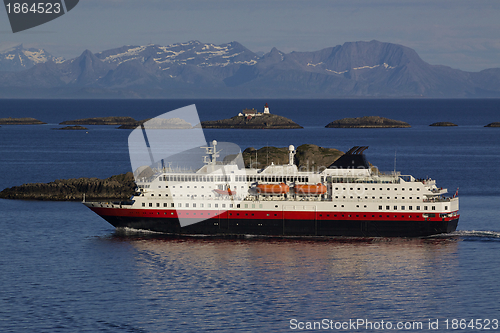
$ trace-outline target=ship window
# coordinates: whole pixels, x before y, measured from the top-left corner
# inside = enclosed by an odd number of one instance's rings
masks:
[[[420,188],[417,188],[417,191],[420,191]]]
[[[178,203],[178,207],[182,207],[182,204],[180,203]]]
[[[149,207],[152,207],[152,203],[149,203]]]
[[[160,207],[160,204],[158,203],[157,202],[156,207]]]
[[[154,196],[154,194],[151,194],[151,196]]]
[[[145,207],[145,203],[142,203],[142,207]]]
[[[390,191],[390,188],[387,188],[387,191]]]
[[[435,210],[435,206],[432,206],[432,210]]]
[[[187,203],[186,202],[185,207],[189,207],[189,203]]]
[[[233,208],[233,204],[230,204],[229,207],[232,208]]]
[[[412,191],[412,188],[410,188],[409,191]]]
[[[226,204],[222,204],[222,208],[225,208],[226,206]]]
[[[262,208],[262,204],[259,204],[259,208]]]
[[[408,210],[412,210],[412,206],[407,207],[410,209]]]
[[[245,203],[244,208],[248,208],[248,204],[246,204]]]
[[[386,210],[390,210],[390,206],[386,206]]]
[[[420,210],[420,206],[416,206],[416,210]]]
[[[215,208],[218,208],[218,204],[215,204]]]
[[[448,210],[448,206],[445,206],[445,210]]]
[[[406,190],[404,189],[406,188],[402,188],[402,191]]]
[[[196,208],[196,203],[193,203],[193,208]]]
[[[165,203],[164,202],[163,207],[167,207],[167,203]]]
[[[209,202],[207,205],[208,208],[211,208],[211,204]]]
[[[424,210],[428,210],[428,206],[424,206]]]
[[[397,210],[397,206],[394,206],[394,210]]]
[[[380,204],[379,209],[380,210],[382,210],[382,206]]]
[[[253,203],[251,208],[255,208],[255,203],[254,205]]]
[[[401,206],[401,210],[405,210],[405,206]]]

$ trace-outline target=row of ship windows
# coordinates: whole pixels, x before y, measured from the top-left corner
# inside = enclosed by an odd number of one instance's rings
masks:
[[[234,175],[234,181],[241,182],[253,182],[257,181],[270,182],[308,182],[310,177],[304,176],[277,176],[255,175]],[[192,175],[167,175],[165,176],[160,176],[158,180],[163,181],[191,182],[230,182],[232,177],[228,175],[214,176]]]
[[[212,208],[212,204],[210,203],[205,204],[200,202],[197,207],[197,203],[184,203],[184,207],[187,208],[193,207],[191,208],[206,208]],[[221,207],[219,207],[219,203],[215,203],[213,208],[235,208],[233,204],[221,204]],[[249,206],[252,208],[256,208],[256,204],[236,204],[236,208],[249,208]],[[163,208],[176,208],[174,203],[167,204],[169,203],[163,203]],[[183,203],[177,203],[177,208],[183,208]],[[391,210],[390,205],[385,206],[385,210]],[[400,206],[400,210],[406,210],[406,206],[402,205],[404,206]],[[428,206],[423,206],[423,210],[426,211],[428,210]],[[421,206],[415,206],[416,210],[421,210]],[[383,206],[381,204],[378,208],[379,210],[383,210]],[[398,206],[394,205],[393,208],[394,210],[398,210]],[[156,207],[161,207],[161,203],[156,203]],[[408,206],[408,210],[413,210],[413,206]],[[436,210],[436,206],[431,206],[431,210]],[[142,202],[142,207],[146,207],[146,203]],[[153,203],[149,203],[149,207],[153,207]],[[258,204],[259,208],[263,208],[262,204]],[[445,206],[444,209],[448,211],[448,206]],[[335,209],[338,205],[334,205]],[[364,208],[368,207],[365,204]],[[342,204],[341,207],[345,207]],[[359,204],[357,207],[359,208]]]
[[[360,191],[363,189],[358,187],[357,189],[356,187],[356,191]],[[370,190],[368,188],[364,188],[365,192],[366,191]],[[399,189],[395,187],[394,190],[396,191],[400,190]],[[339,187],[336,187],[335,190],[339,191]],[[346,187],[343,187],[342,190],[345,191],[346,189]],[[378,189],[381,191],[384,189],[381,187]],[[388,188],[387,187],[387,191],[389,191],[392,189]],[[405,191],[405,188],[401,188],[402,191]],[[409,191],[411,191],[414,189],[410,188],[409,187]],[[355,188],[351,187],[350,190],[351,191]],[[415,189],[418,191],[420,191],[420,188]],[[375,188],[372,188],[372,191],[375,191]]]
[[[385,205],[385,210],[389,210],[391,209],[389,205],[387,205],[386,207]],[[416,210],[421,210],[421,206],[415,206]],[[427,211],[428,210],[428,206],[424,206],[423,209],[423,210]],[[383,206],[381,205],[378,206],[379,210],[383,210]],[[413,206],[408,206],[408,210],[413,210]],[[436,210],[436,206],[431,206],[431,210]],[[407,207],[403,205],[400,209],[403,210],[407,209],[405,208]],[[393,206],[394,210],[398,210],[398,206],[394,205],[396,206]],[[447,210],[448,210],[448,206],[445,206],[444,209]]]
[[[196,203],[185,203],[184,206],[186,208],[192,207],[193,208],[212,208],[212,203],[208,203],[206,204],[202,203],[198,203],[198,207]],[[219,207],[219,203],[215,203],[213,207],[216,208],[234,208],[234,204],[221,204],[221,207]],[[250,208],[256,208],[256,204],[241,204],[236,204],[236,208],[249,208],[249,205],[252,207]],[[175,208],[175,204],[173,203],[167,204],[169,203],[163,203],[163,207],[166,208],[170,207],[171,208]],[[178,208],[182,208],[184,204],[180,203],[176,203]],[[156,207],[161,207],[161,203],[156,203]],[[258,208],[263,208],[263,204],[258,204]],[[142,202],[142,207],[146,207],[146,203]],[[149,207],[153,207],[153,203],[149,203]]]

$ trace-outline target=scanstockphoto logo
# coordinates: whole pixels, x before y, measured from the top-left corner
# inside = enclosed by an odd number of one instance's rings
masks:
[[[248,193],[248,185],[245,181],[246,175],[243,158],[240,147],[234,143],[211,141],[208,145],[194,104],[158,116],[147,121],[132,131],[128,139],[129,156],[135,180],[141,194],[147,202],[143,202],[145,207],[159,207],[161,199],[166,197],[170,199],[167,203],[169,209],[176,208],[181,228],[207,219],[199,214],[190,214],[188,219],[182,212],[191,209],[206,208],[219,215],[242,202]]]
[[[4,0],[4,3],[13,33],[19,32],[25,30],[35,27],[55,19],[63,15],[71,10],[78,4],[79,0],[40,1],[26,0]]]

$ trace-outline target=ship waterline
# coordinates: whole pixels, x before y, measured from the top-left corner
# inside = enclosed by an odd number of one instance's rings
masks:
[[[294,146],[289,146],[289,162],[285,165],[270,165],[263,169],[243,169],[234,164],[222,166],[216,159],[217,149],[214,141],[202,168],[194,172],[175,171],[164,168],[155,170],[150,177],[137,179],[138,193],[129,202],[84,202],[86,206],[117,228],[130,228],[182,235],[204,235],[233,236],[255,235],[284,237],[293,236],[402,237],[422,237],[453,232],[457,227],[459,216],[459,195],[445,196],[448,190],[437,187],[434,179],[418,179],[395,172],[383,174],[370,167],[363,153],[368,147],[354,147],[332,164],[320,171],[299,171],[294,164]]]

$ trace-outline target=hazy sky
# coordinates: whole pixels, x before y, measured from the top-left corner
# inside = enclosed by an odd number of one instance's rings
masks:
[[[299,51],[314,51],[348,42],[376,40],[400,44],[413,48],[427,63],[446,65],[463,70],[474,71],[500,66],[500,0],[364,0],[133,0],[80,0],[79,4],[70,12],[57,19],[26,31],[13,34],[9,25],[5,8],[0,9],[0,50],[21,43],[28,47],[41,47],[54,55],[69,58],[78,56],[86,49],[97,52],[125,45],[145,45],[151,43],[165,45],[192,40],[217,44],[237,41],[251,50],[269,52],[273,46],[284,52]]]

